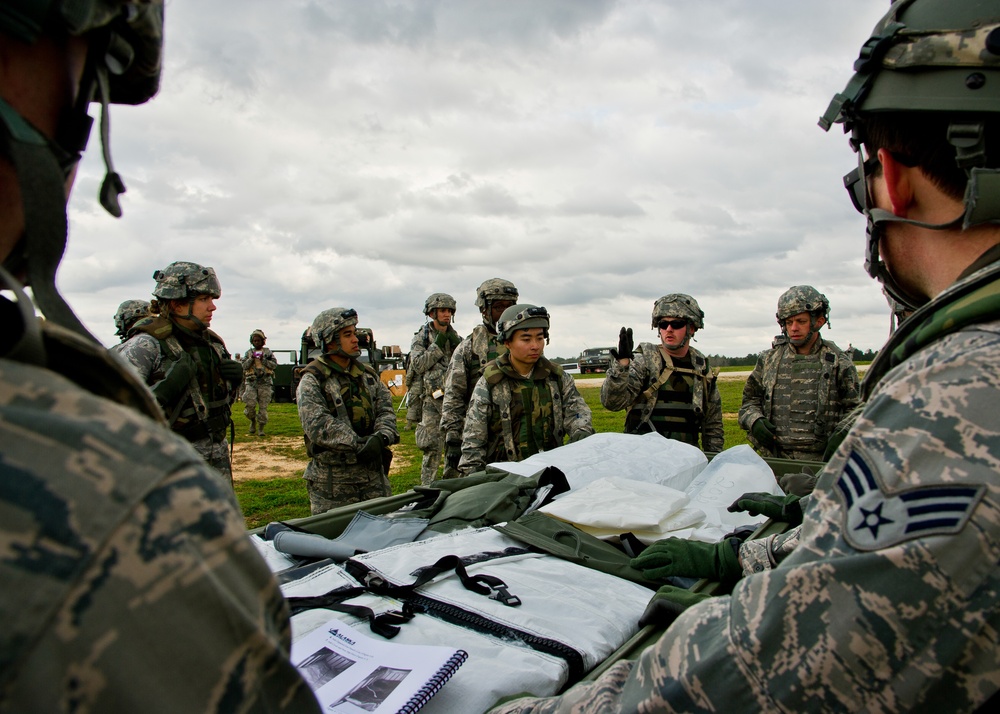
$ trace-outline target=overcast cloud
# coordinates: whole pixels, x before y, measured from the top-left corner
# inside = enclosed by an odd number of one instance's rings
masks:
[[[656,339],[648,324],[653,300],[670,291],[691,293],[707,314],[695,345],[708,354],[744,355],[770,346],[777,297],[792,284],[813,284],[832,301],[832,329],[823,334],[841,345],[877,349],[888,335],[888,309],[878,287],[863,271],[864,219],[853,210],[840,180],[855,161],[839,125],[826,135],[815,125],[833,94],[844,88],[859,49],[889,4],[886,0],[731,0],[662,2],[583,0],[313,0],[174,0],[167,4],[165,66],[161,93],[145,107],[112,107],[111,142],[115,165],[128,187],[121,221],[107,216],[95,198],[104,170],[96,131],[70,203],[71,243],[59,275],[59,286],[89,328],[109,346],[115,342],[112,314],[123,299],[150,297],[153,271],[179,259],[214,266],[224,288],[213,325],[233,351],[244,351],[253,328],[264,329],[271,349],[294,349],[316,312],[334,306],[355,307],[380,344],[408,346],[429,292],[448,292],[458,300],[457,327],[465,335],[481,320],[474,306],[474,289],[487,277],[505,277],[519,286],[522,301],[546,306],[553,315],[549,356],[574,356],[585,347],[615,344],[620,325],[635,327],[637,340]]]

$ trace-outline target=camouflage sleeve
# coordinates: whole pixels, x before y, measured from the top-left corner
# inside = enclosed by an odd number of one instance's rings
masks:
[[[471,347],[471,340],[465,339],[454,350],[445,381],[445,385],[441,416],[441,429],[449,439],[461,441],[466,413],[467,386],[468,376],[466,360]]]
[[[484,469],[486,465],[488,442],[488,428],[492,405],[491,395],[484,378],[480,378],[474,389],[465,420],[462,439],[462,454],[458,470],[465,475]]]
[[[616,360],[612,361],[607,371],[601,389],[601,404],[610,411],[619,411],[629,408],[633,405],[640,394],[646,381],[647,371],[644,358],[638,350],[627,367],[623,367]]]
[[[765,416],[763,412],[765,389],[763,382],[764,362],[764,356],[759,356],[755,366],[744,387],[741,406],[738,413],[738,423],[743,430],[749,432],[754,422],[758,419]]]
[[[575,381],[571,374],[562,372],[560,387],[561,391],[564,429],[572,441],[594,433],[591,410],[575,385]]]
[[[375,399],[375,409],[376,415],[374,432],[383,436],[391,444],[398,443],[400,439],[397,424],[396,415],[392,400],[392,396],[387,387],[381,380],[377,380]]]
[[[576,688],[553,700],[520,700],[499,711],[596,711],[594,695],[600,691],[604,708],[614,711],[976,711],[998,690],[1000,611],[997,606],[1000,589],[1000,421],[995,410],[1000,389],[1000,326],[948,336],[895,368],[879,386],[834,458],[825,466],[805,512],[798,546],[777,567],[740,580],[731,595],[710,599],[686,610],[654,645],[645,650],[625,680],[602,688],[605,678],[583,690]]]
[[[860,386],[858,373],[855,364],[842,352],[838,357],[840,363],[838,371],[838,382],[837,389],[841,416],[845,415],[860,404]]]
[[[354,453],[358,447],[358,437],[350,423],[338,417],[330,409],[319,381],[314,375],[307,372],[302,376],[297,389],[296,397],[298,412],[304,435],[313,443],[336,451]]]
[[[724,448],[724,435],[723,416],[720,391],[718,390],[717,377],[711,377],[707,384],[707,392],[705,396],[704,416],[701,431],[702,450],[709,452],[721,452]]]
[[[253,349],[248,349],[244,355],[241,361],[244,370],[250,369],[253,365],[254,358],[253,357]]]
[[[277,367],[278,363],[272,351],[265,347],[263,351],[262,365],[267,369],[273,370]]]
[[[411,343],[410,360],[410,368],[417,375],[425,374],[439,361],[446,359],[444,351],[431,339],[429,345],[425,346],[425,333],[433,332],[433,328],[423,327],[414,335]]]
[[[771,535],[764,538],[748,540],[741,545],[739,551],[739,558],[744,577],[774,568],[792,552],[798,544],[801,527],[795,526],[784,533]]]
[[[129,366],[148,385],[151,376],[159,368],[162,360],[159,342],[153,337],[145,333],[140,333],[126,341],[121,347],[119,354]]]

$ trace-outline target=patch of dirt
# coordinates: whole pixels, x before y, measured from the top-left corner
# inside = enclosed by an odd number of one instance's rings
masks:
[[[299,473],[308,463],[308,458],[298,459],[287,455],[287,451],[303,446],[301,437],[286,437],[273,436],[236,443],[233,451],[232,466],[234,481],[257,480],[265,480],[279,478],[297,478]],[[390,470],[390,477],[409,466],[409,460],[403,457],[397,449]]]

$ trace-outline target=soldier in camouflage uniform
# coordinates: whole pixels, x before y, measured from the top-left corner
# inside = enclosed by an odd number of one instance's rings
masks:
[[[543,356],[544,345],[548,340],[549,316],[546,309],[526,304],[517,304],[506,309],[498,322],[498,334],[508,350],[488,365],[475,387],[465,422],[459,470],[465,475],[484,469],[488,463],[498,461],[519,461],[531,455],[562,446],[567,435],[572,443],[594,433],[591,411],[578,391],[572,377]]]
[[[337,307],[322,311],[312,322],[311,334],[323,351],[323,355],[307,364],[297,389],[297,403],[307,451],[311,458],[303,476],[307,483],[312,514],[319,514],[336,507],[392,494],[388,474],[392,453],[389,447],[399,441],[391,395],[374,370],[356,359],[361,355],[356,327],[358,319],[356,310]]]
[[[444,436],[441,430],[441,407],[443,402],[445,378],[452,356],[462,339],[451,324],[457,306],[454,297],[444,293],[434,293],[425,300],[424,315],[430,318],[415,334],[411,343],[410,356],[410,371],[421,384],[422,392],[421,421],[415,432],[416,445],[423,451],[421,474],[421,483],[426,486],[436,479],[444,445]],[[458,476],[457,471],[449,468],[446,464],[444,477]]]
[[[609,366],[601,391],[601,404],[611,411],[627,410],[625,433],[647,433],[655,430],[663,436],[694,445],[710,452],[722,451],[724,444],[721,399],[716,383],[718,371],[711,368],[707,358],[690,344],[692,337],[703,325],[703,313],[693,297],[682,294],[669,294],[654,302],[651,326],[659,330],[660,344],[641,343],[634,354],[631,329],[621,328],[618,348],[612,351],[613,360]]]
[[[250,335],[251,349],[246,351],[242,359],[244,412],[250,424],[248,435],[254,435],[256,426],[256,435],[264,437],[264,428],[268,421],[267,409],[273,395],[273,375],[278,363],[270,349],[265,347],[266,337],[262,330],[256,329]]]
[[[231,402],[243,376],[243,368],[239,361],[231,359],[222,338],[209,328],[216,308],[214,301],[221,296],[221,287],[214,269],[185,261],[178,261],[153,274],[156,284],[150,309],[154,316],[140,320],[133,327],[119,353],[149,386],[165,413],[172,429],[191,442],[196,450],[232,484],[232,473],[227,433],[231,420]]]
[[[618,662],[596,681],[551,700],[519,700],[496,710],[504,712],[675,711],[993,711],[1000,688],[1000,417],[1000,189],[1000,28],[995,5],[967,0],[901,0],[893,4],[864,47],[847,88],[834,98],[820,125],[844,124],[860,157],[845,182],[857,207],[868,218],[867,266],[895,298],[916,308],[883,348],[862,382],[863,413],[824,469],[804,515],[798,548],[774,569],[742,579],[731,593],[690,608],[635,662]]]
[[[113,319],[116,327],[116,334],[120,339],[120,343],[109,349],[113,353],[119,353],[122,345],[127,341],[129,332],[134,324],[141,319],[150,315],[150,302],[143,300],[126,300],[120,304]]]
[[[812,286],[793,286],[779,297],[776,318],[782,333],[771,349],[761,354],[745,385],[738,423],[748,434],[748,440],[763,456],[812,461],[823,461],[827,442],[840,420],[859,403],[859,385],[857,372],[850,358],[833,343],[820,337],[820,330],[829,321],[829,301]]]
[[[55,2],[0,3],[0,283],[18,299],[0,298],[4,319],[0,350],[0,551],[0,712],[136,712],[279,711],[319,712],[313,696],[288,658],[290,631],[286,606],[275,579],[246,537],[245,525],[231,490],[184,440],[171,433],[146,387],[88,334],[52,282],[66,238],[65,200],[86,135],[88,98],[101,102],[105,121],[109,102],[139,104],[153,96],[159,83],[163,5],[102,0]],[[114,188],[121,179],[110,171],[103,202],[118,213]],[[45,322],[39,322],[19,282],[28,281]]]
[[[496,324],[505,310],[515,304],[519,297],[518,289],[509,281],[497,277],[483,282],[476,290],[476,304],[482,316],[482,324],[475,327],[467,338],[455,349],[446,377],[441,416],[441,430],[445,434],[446,450],[446,474],[453,475],[457,470],[461,455],[463,427],[472,392],[487,364],[503,354],[507,349],[497,335]]]

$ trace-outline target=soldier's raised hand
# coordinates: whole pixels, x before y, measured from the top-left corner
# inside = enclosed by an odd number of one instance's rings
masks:
[[[618,345],[617,349],[611,349],[610,353],[615,360],[627,359],[630,360],[634,357],[633,348],[634,346],[632,329],[623,326],[620,331]]]

